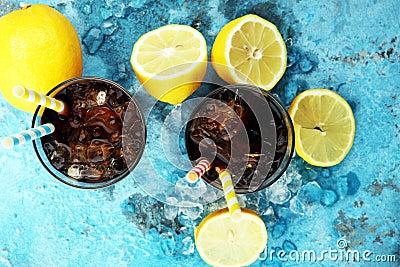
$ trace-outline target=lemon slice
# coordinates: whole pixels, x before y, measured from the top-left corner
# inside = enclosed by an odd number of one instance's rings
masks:
[[[204,261],[213,266],[245,266],[249,265],[257,260],[260,254],[266,246],[268,237],[267,231],[264,222],[255,212],[248,209],[242,208],[242,218],[240,222],[235,222],[231,219],[228,208],[216,211],[210,214],[201,222],[199,226],[195,228],[195,241],[198,252]]]
[[[285,43],[280,33],[274,24],[256,15],[249,14],[234,20],[225,25],[218,34],[213,45],[211,55],[211,61],[215,70],[222,79],[229,83],[242,83],[253,84],[267,90],[272,89],[280,79],[285,72],[287,59]]]
[[[354,116],[351,108],[347,102],[339,95],[327,89],[310,89],[299,94],[293,101],[289,109],[289,113],[293,121],[295,132],[295,148],[299,156],[312,165],[326,167],[335,165],[341,162],[348,153],[352,146],[356,129]]]
[[[195,91],[201,84],[206,72],[207,64],[207,49],[206,42],[202,34],[191,26],[170,24],[149,32],[141,36],[134,45],[131,57],[131,63],[134,71],[138,79],[150,95],[161,101],[172,104],[176,104],[180,103]]]

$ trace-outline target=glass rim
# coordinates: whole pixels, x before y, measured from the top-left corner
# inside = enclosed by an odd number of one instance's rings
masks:
[[[67,175],[57,170],[50,162],[46,163],[39,151],[37,140],[32,140],[33,146],[37,157],[42,165],[47,171],[50,174],[55,178],[65,184],[72,187],[82,189],[98,189],[107,187],[115,184],[128,176],[138,164],[144,152],[146,144],[146,140],[138,154],[136,159],[128,164],[127,165],[127,170],[118,176],[107,181],[90,183],[79,181],[70,177]],[[129,97],[131,103],[133,102],[138,111],[138,113],[142,122],[144,138],[145,141],[147,133],[146,124],[142,109],[138,102],[128,90],[121,85],[111,80],[102,77],[94,76],[82,76],[69,79],[60,83],[50,90],[46,95],[49,96],[53,96],[69,85],[82,81],[101,81],[112,85],[116,87]],[[32,123],[32,128],[36,126],[37,119],[38,119],[46,108],[38,105],[33,116]],[[49,164],[64,177],[60,177],[52,171],[48,165]]]
[[[254,85],[248,84],[227,84],[219,87],[213,90],[206,94],[205,99],[199,102],[193,109],[193,110],[188,118],[192,118],[199,110],[206,99],[215,94],[226,89],[233,91],[238,88],[244,88],[244,90],[249,90],[260,93],[271,101],[282,115],[286,127],[288,132],[288,139],[285,154],[282,161],[275,172],[269,177],[267,175],[264,179],[258,186],[253,189],[251,188],[246,189],[242,188],[235,188],[235,192],[238,194],[243,194],[254,193],[265,189],[273,184],[284,174],[288,167],[290,163],[294,153],[295,147],[295,136],[293,123],[288,112],[279,99],[272,94],[272,93]],[[210,183],[201,177],[207,184],[209,184],[218,190],[222,190],[222,185],[218,182],[214,183]],[[187,128],[185,131],[185,142],[187,146],[186,140]],[[191,160],[192,165],[194,166],[194,161]],[[186,146],[187,153],[188,151]]]

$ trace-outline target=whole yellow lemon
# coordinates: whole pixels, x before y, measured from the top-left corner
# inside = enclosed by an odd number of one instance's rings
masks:
[[[5,98],[14,106],[19,109],[32,113],[36,110],[37,105],[18,99],[12,95],[13,86],[20,85],[38,92],[45,94],[58,84],[68,79],[82,75],[82,52],[79,38],[73,26],[67,18],[53,8],[42,4],[36,4],[34,5],[26,5],[20,10],[14,11],[0,18],[0,90]]]

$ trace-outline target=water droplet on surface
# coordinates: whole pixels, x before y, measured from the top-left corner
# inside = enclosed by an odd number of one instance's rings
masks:
[[[282,247],[285,252],[286,250],[286,253],[290,253],[291,251],[295,251],[297,250],[297,246],[292,242],[288,240],[285,240],[283,243]]]
[[[347,179],[347,182],[348,186],[347,195],[354,195],[358,190],[360,186],[360,182],[357,176],[354,172],[350,172],[346,175]]]
[[[279,220],[273,227],[271,233],[272,237],[275,239],[277,239],[284,235],[286,233],[287,227],[286,222],[283,220]]]
[[[291,46],[287,47],[287,68],[289,68],[293,66],[298,62],[299,58],[299,49],[296,47]]]

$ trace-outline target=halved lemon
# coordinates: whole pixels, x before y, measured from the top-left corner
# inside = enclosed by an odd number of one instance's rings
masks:
[[[137,77],[149,94],[161,101],[173,104],[181,103],[199,87],[205,75],[207,66],[207,49],[206,42],[202,34],[191,26],[171,24],[159,28],[149,32],[141,36],[134,45],[131,57],[131,63],[134,71]]]
[[[248,209],[242,208],[242,219],[238,222],[234,222],[231,218],[228,209],[227,208],[213,212],[208,215],[195,229],[195,239],[196,247],[202,259],[209,264],[213,266],[246,266],[256,261],[266,246],[268,237],[267,231],[264,223],[257,213]]]
[[[240,83],[253,84],[267,90],[271,90],[282,77],[286,69],[287,56],[285,43],[280,33],[274,24],[256,15],[250,14],[234,20],[225,25],[218,34],[213,45],[211,53],[211,61],[215,70],[222,79],[229,83],[235,84]]]
[[[296,152],[307,162],[313,165],[326,167],[338,164],[343,160],[350,150],[353,144],[356,126],[352,110],[348,103],[340,96],[336,93],[326,89],[310,89],[299,94],[293,101],[289,109],[289,113],[292,119],[295,130],[295,144]]]

